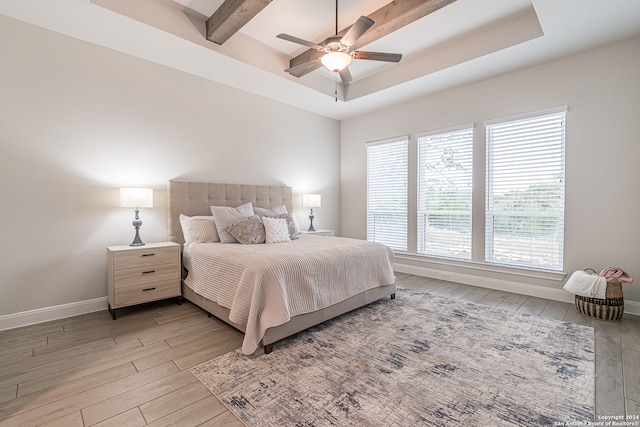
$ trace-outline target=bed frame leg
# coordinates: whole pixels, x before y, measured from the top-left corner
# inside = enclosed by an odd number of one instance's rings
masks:
[[[391,299],[396,299],[396,293],[392,293],[390,296]]]
[[[268,354],[272,352],[274,347],[274,344],[272,343],[268,344],[265,344],[264,347],[264,354]]]

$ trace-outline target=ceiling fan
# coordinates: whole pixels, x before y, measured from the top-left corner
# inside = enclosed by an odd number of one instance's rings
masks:
[[[319,44],[313,43],[297,37],[286,34],[277,34],[278,38],[306,46],[321,52],[326,52],[322,57],[310,60],[287,69],[285,71],[293,74],[297,71],[307,67],[314,63],[320,62],[328,69],[339,74],[343,83],[349,83],[353,80],[348,66],[352,59],[359,59],[391,62],[398,63],[401,59],[403,54],[377,52],[355,51],[352,50],[356,42],[375,22],[369,18],[362,16],[351,26],[344,36],[338,36],[338,0],[336,0],[336,16],[335,23],[336,35],[328,38]]]

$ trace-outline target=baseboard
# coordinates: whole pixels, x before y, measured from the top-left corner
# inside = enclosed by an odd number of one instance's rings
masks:
[[[103,310],[107,309],[108,303],[107,297],[103,297],[94,299],[55,306],[0,316],[0,331],[25,326],[31,325],[74,316]]]
[[[460,283],[475,286],[504,291],[569,303],[574,303],[574,295],[563,290],[544,287],[518,282],[495,279],[446,271],[432,269],[424,267],[402,264],[394,264],[394,270],[398,272]],[[625,314],[640,315],[640,302],[632,301],[625,301]]]
[[[505,291],[570,303],[574,302],[574,296],[561,289],[555,289],[515,282],[450,272],[446,272],[446,277],[442,271],[423,267],[399,264],[394,264],[394,270],[398,272],[444,280],[492,289]],[[66,304],[0,316],[0,331],[21,327],[103,310],[107,309],[107,296],[95,299]],[[640,315],[640,302],[632,301],[625,301],[625,314]]]
[[[640,302],[632,301],[626,301],[626,299],[624,303],[625,305],[625,313],[636,315],[640,316]]]

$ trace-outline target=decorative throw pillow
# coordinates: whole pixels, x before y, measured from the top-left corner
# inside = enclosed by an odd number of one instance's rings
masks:
[[[265,229],[266,237],[264,242],[268,244],[286,242],[290,242],[289,232],[286,220],[287,219],[281,218],[263,217],[262,219]]]
[[[226,230],[226,226],[231,222],[237,219],[254,215],[252,203],[250,202],[236,208],[223,206],[210,206],[216,225],[216,227],[221,243],[237,243],[237,240]]]
[[[258,244],[265,243],[265,229],[264,225],[259,217],[255,215],[252,216],[238,219],[233,221],[227,225],[226,229],[240,244]]]
[[[300,229],[296,230],[296,226],[293,215],[288,213],[282,213],[284,214],[267,215],[267,217],[276,218],[281,218],[286,220],[290,239],[293,240],[298,239],[299,235],[299,230]]]
[[[193,242],[203,243],[218,242],[220,241],[213,216],[187,216],[180,213],[180,222],[183,233],[185,244],[195,243]]]
[[[261,217],[266,216],[274,216],[289,213],[285,205],[279,205],[274,208],[270,209],[263,208],[254,206],[254,210],[255,214]],[[300,233],[300,228],[299,224],[295,215],[291,213],[291,221],[294,223],[295,233],[291,233],[291,238],[293,239],[297,238]]]

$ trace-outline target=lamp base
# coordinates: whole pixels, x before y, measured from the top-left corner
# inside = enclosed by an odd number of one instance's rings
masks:
[[[145,245],[140,238],[139,229],[142,224],[142,220],[139,217],[139,210],[137,207],[135,210],[135,215],[134,220],[132,223],[135,229],[135,237],[133,241],[130,245],[131,246],[141,246]]]
[[[144,246],[145,244],[141,239],[139,233],[139,227],[136,227],[136,232],[135,237],[133,241],[129,246]]]
[[[311,232],[315,232],[316,231],[313,226],[313,222],[314,216],[312,213],[310,216],[309,214],[310,224],[310,225],[307,231]]]

